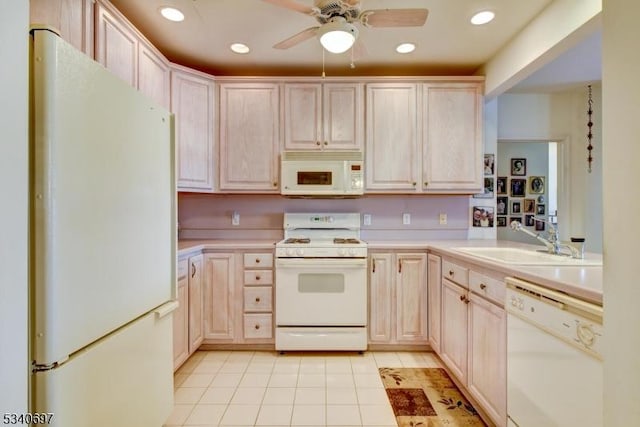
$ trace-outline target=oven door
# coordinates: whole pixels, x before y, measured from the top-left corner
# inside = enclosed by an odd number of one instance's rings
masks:
[[[276,304],[275,317],[277,326],[365,326],[367,318],[367,299],[366,258],[277,258],[276,263]]]

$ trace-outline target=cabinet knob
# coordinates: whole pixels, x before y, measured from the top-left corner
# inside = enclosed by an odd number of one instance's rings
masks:
[[[448,271],[449,276],[453,277],[454,276],[454,272],[453,270],[449,270],[449,273]]]
[[[413,182],[412,184],[414,187],[417,186],[417,182]]]
[[[259,303],[261,301],[260,297],[256,297],[255,300],[256,303]]]
[[[471,301],[465,296],[467,295],[461,295],[460,298],[460,300],[466,304],[467,304]]]
[[[325,140],[324,145],[327,146],[328,144],[327,140],[326,142]]]
[[[257,281],[261,280],[261,276],[260,275],[256,275],[255,278],[255,280],[259,280]]]
[[[428,182],[425,181],[424,184],[425,188],[426,187],[428,186]]]
[[[321,144],[321,142],[320,141],[316,141],[316,145],[320,146]]]
[[[258,324],[257,324],[253,327],[257,330],[261,329],[260,328],[260,325]]]
[[[483,283],[480,284],[480,289],[482,290],[486,289],[486,285]]]
[[[255,261],[255,263],[260,263],[260,259],[258,258],[256,258]]]
[[[277,182],[273,182],[273,186],[276,187],[277,187],[278,183]]]

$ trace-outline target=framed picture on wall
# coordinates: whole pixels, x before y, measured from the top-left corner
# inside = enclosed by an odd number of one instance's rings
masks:
[[[545,231],[545,224],[547,224],[543,221],[534,221],[535,223],[535,230],[538,231]]]
[[[511,200],[510,213],[513,214],[518,214],[522,213],[522,209],[521,202],[520,200]]]
[[[509,212],[507,212],[508,201],[508,197],[503,196],[499,196],[498,198],[497,196],[497,215],[505,215]]]
[[[528,198],[523,200],[523,212],[532,214],[535,213],[535,199],[530,199]]]
[[[494,175],[495,154],[484,154],[484,174],[485,176],[489,176]]]
[[[484,188],[483,193],[475,194],[472,196],[475,198],[493,198],[494,194],[494,178],[492,177],[485,177],[484,180]]]
[[[473,206],[473,227],[493,227],[494,210],[493,207],[477,206]]]
[[[526,179],[511,179],[511,184],[510,188],[511,192],[511,197],[524,197],[525,195]]]
[[[536,214],[539,215],[545,215],[546,213],[546,208],[545,204],[537,204],[536,207]]]
[[[509,224],[510,224],[515,221],[521,223],[522,225],[522,217],[520,216],[512,216],[510,217],[509,218]]]
[[[507,218],[504,216],[498,216],[497,215],[496,220],[497,227],[506,227],[507,225]]]
[[[533,227],[535,222],[534,219],[534,215],[525,215],[525,226]]]
[[[526,158],[512,158],[511,161],[511,175],[514,176],[526,176]]]
[[[533,176],[529,177],[529,184],[528,189],[529,193],[534,194],[543,194],[545,191],[545,177],[543,176]]]
[[[496,193],[499,194],[507,194],[507,177],[497,177],[496,186]]]

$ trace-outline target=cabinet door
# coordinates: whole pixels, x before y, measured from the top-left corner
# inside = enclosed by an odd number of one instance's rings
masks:
[[[440,354],[441,328],[441,257],[433,254],[428,254],[428,271],[427,275],[428,297],[428,316],[429,322],[428,327],[429,335],[429,344],[436,353]]]
[[[396,341],[401,342],[426,342],[428,338],[427,333],[427,293],[426,270],[426,254],[397,254],[396,295]]]
[[[220,85],[220,190],[242,191],[278,192],[278,180],[277,176],[279,148],[279,90],[277,84],[261,84],[228,83]]]
[[[189,277],[188,281],[189,287],[189,352],[191,354],[197,350],[203,340],[203,270],[203,255],[199,255],[189,258]]]
[[[54,28],[59,31],[60,36],[79,50],[93,58],[94,36],[94,15],[93,10],[94,4],[94,0],[30,0],[30,22],[33,24],[45,24]]]
[[[376,343],[390,343],[392,339],[391,333],[392,317],[392,305],[394,289],[393,282],[393,275],[392,254],[386,253],[376,253],[370,255],[369,294],[369,342]]]
[[[428,191],[446,191],[477,192],[483,189],[482,109],[481,85],[473,83],[450,83],[446,84],[423,84],[423,190]]]
[[[213,179],[214,161],[213,136],[214,110],[214,84],[212,80],[199,73],[195,73],[182,69],[174,68],[171,72],[171,110],[175,115],[175,130],[177,157],[177,185],[180,191],[213,191],[214,185]]]
[[[173,313],[173,345],[174,371],[189,357],[189,339],[188,332],[189,310],[188,285],[188,277],[185,276],[178,280],[177,287],[177,299],[179,306]]]
[[[379,83],[367,85],[366,132],[366,191],[384,191],[415,192],[420,176],[419,170],[420,152],[418,142],[417,103],[417,88],[415,84],[403,83]]]
[[[362,84],[328,83],[323,85],[323,138],[322,143],[325,149],[338,150],[336,149],[361,150],[363,142],[363,105]]]
[[[227,253],[212,253],[204,255],[204,340],[215,340],[232,341],[235,336],[234,324],[236,315],[235,311],[235,290],[234,255]]]
[[[468,369],[467,388],[497,425],[502,426],[506,425],[506,374],[507,370],[506,361],[506,317],[505,310],[470,292],[468,328],[469,333],[468,342]]]
[[[442,284],[441,343],[440,347],[441,351],[440,355],[442,359],[453,373],[462,383],[466,383],[467,367],[467,290],[446,279],[442,279]]]
[[[285,149],[292,150],[321,149],[323,143],[322,128],[322,85],[319,83],[304,83],[294,84],[284,84],[284,106],[285,110],[284,115],[284,141]]]
[[[133,87],[137,89],[138,42],[138,38],[132,29],[120,17],[109,11],[100,3],[96,3],[96,28],[97,30],[95,38],[96,48],[96,60],[113,73]]]
[[[139,71],[138,78],[138,89],[144,94],[163,107],[169,110],[170,106],[170,72],[169,67],[165,59],[144,43],[140,43],[139,48],[138,67]]]

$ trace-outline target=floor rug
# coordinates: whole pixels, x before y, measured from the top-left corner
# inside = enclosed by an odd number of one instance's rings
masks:
[[[443,368],[380,368],[379,372],[392,407],[399,427],[445,427],[463,426],[474,427],[486,426],[474,408],[464,397]]]

